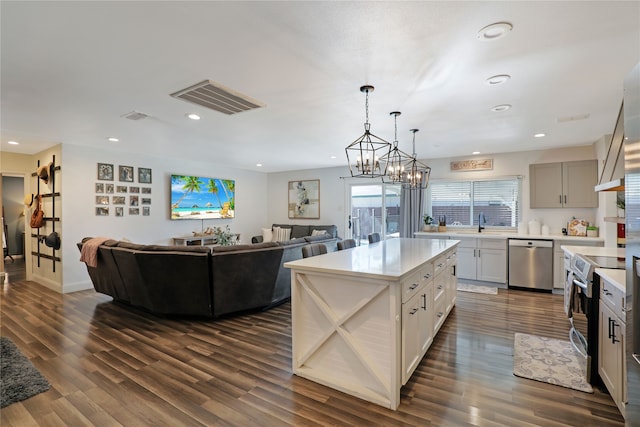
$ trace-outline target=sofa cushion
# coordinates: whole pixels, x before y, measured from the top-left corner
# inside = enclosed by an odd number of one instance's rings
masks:
[[[305,237],[310,235],[310,226],[306,225],[292,225],[292,229],[290,237],[291,239]]]
[[[118,241],[116,247],[126,249],[139,250],[143,250],[145,246],[145,245],[128,242],[122,241]]]
[[[312,225],[309,227],[313,230],[325,230],[330,236],[334,238],[338,237],[337,234],[337,226],[335,225]],[[311,236],[311,233],[307,234]]]
[[[278,245],[283,246],[288,246],[300,244],[306,244],[307,242],[306,238],[305,237],[301,237],[301,238],[290,239],[285,241],[278,242]]]
[[[312,236],[308,236],[304,238],[306,242],[317,242],[332,239],[332,238],[330,235],[326,234],[320,234],[322,235]]]
[[[273,239],[273,230],[269,228],[262,228],[262,241],[265,242],[271,242]]]
[[[274,227],[273,232],[273,241],[285,241],[290,239],[291,233],[291,228],[286,228]]]
[[[193,246],[177,245],[144,245],[143,250],[150,252],[165,252],[169,251],[174,252],[197,253],[209,253],[210,249],[206,246],[192,245]]]
[[[249,251],[258,250],[266,248],[276,247],[279,246],[277,242],[263,242],[265,243],[251,244],[234,245],[222,246],[215,246],[211,249],[213,253],[233,252],[242,251]]]

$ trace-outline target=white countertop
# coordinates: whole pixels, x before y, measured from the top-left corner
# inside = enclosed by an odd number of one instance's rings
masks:
[[[428,261],[459,244],[459,240],[395,238],[368,245],[311,257],[285,263],[284,266],[295,270],[334,273],[354,276],[396,280]]]
[[[455,238],[466,238],[501,239],[513,238],[524,239],[542,239],[564,241],[604,242],[604,238],[600,237],[573,236],[557,235],[541,235],[519,234],[516,232],[505,232],[489,230],[484,230],[480,233],[472,230],[450,230],[452,231],[440,232],[415,232],[414,236],[427,236],[434,237],[443,236]]]
[[[589,256],[601,256],[614,257],[625,258],[625,248],[609,247],[579,246],[567,245],[562,245],[561,248],[567,253],[572,256],[578,254]]]
[[[624,292],[626,292],[626,270],[616,269],[596,268],[595,273],[608,282],[622,290]]]

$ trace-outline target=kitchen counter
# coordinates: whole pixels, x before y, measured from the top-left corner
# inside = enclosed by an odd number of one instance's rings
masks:
[[[560,247],[567,253],[571,256],[578,254],[589,256],[601,256],[614,257],[625,258],[625,248],[607,247],[581,246],[563,245]]]
[[[558,241],[575,241],[577,240],[587,242],[600,242],[604,243],[604,238],[600,237],[573,236],[557,235],[541,235],[519,234],[514,232],[486,230],[479,232],[472,230],[450,230],[452,231],[440,232],[415,232],[413,236],[420,237],[429,237],[436,238],[440,236],[448,238],[464,238],[503,239],[513,238],[524,239],[542,239]]]
[[[626,270],[616,269],[596,268],[595,273],[608,282],[620,289],[621,291],[626,292]]]

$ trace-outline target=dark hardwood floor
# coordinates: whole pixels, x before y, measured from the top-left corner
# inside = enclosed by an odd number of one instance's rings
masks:
[[[0,410],[0,423],[3,427],[36,425],[57,426],[263,426],[370,425],[400,426],[624,426],[624,422],[610,396],[599,390],[589,394],[513,376],[513,333],[522,332],[566,340],[569,325],[562,308],[562,296],[501,289],[497,296],[459,292],[456,306],[410,381],[402,388],[401,404],[395,412],[291,375],[290,304],[286,304],[269,311],[218,320],[162,318],[115,304],[107,297],[89,290],[62,296],[33,282],[12,282],[1,289],[1,335],[11,338],[53,386],[49,391]]]

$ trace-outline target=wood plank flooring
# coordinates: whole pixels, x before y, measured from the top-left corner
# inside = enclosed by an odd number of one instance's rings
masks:
[[[53,386],[49,391],[0,410],[0,423],[3,427],[22,426],[344,426],[624,426],[624,421],[609,395],[599,390],[589,394],[513,376],[513,337],[516,331],[567,340],[568,324],[562,308],[562,296],[501,289],[497,295],[458,292],[457,305],[410,381],[402,389],[401,404],[395,412],[291,375],[290,307],[288,303],[269,311],[217,320],[161,318],[112,303],[109,297],[89,291],[60,295],[33,282],[12,282],[1,289],[1,335],[11,338]]]

